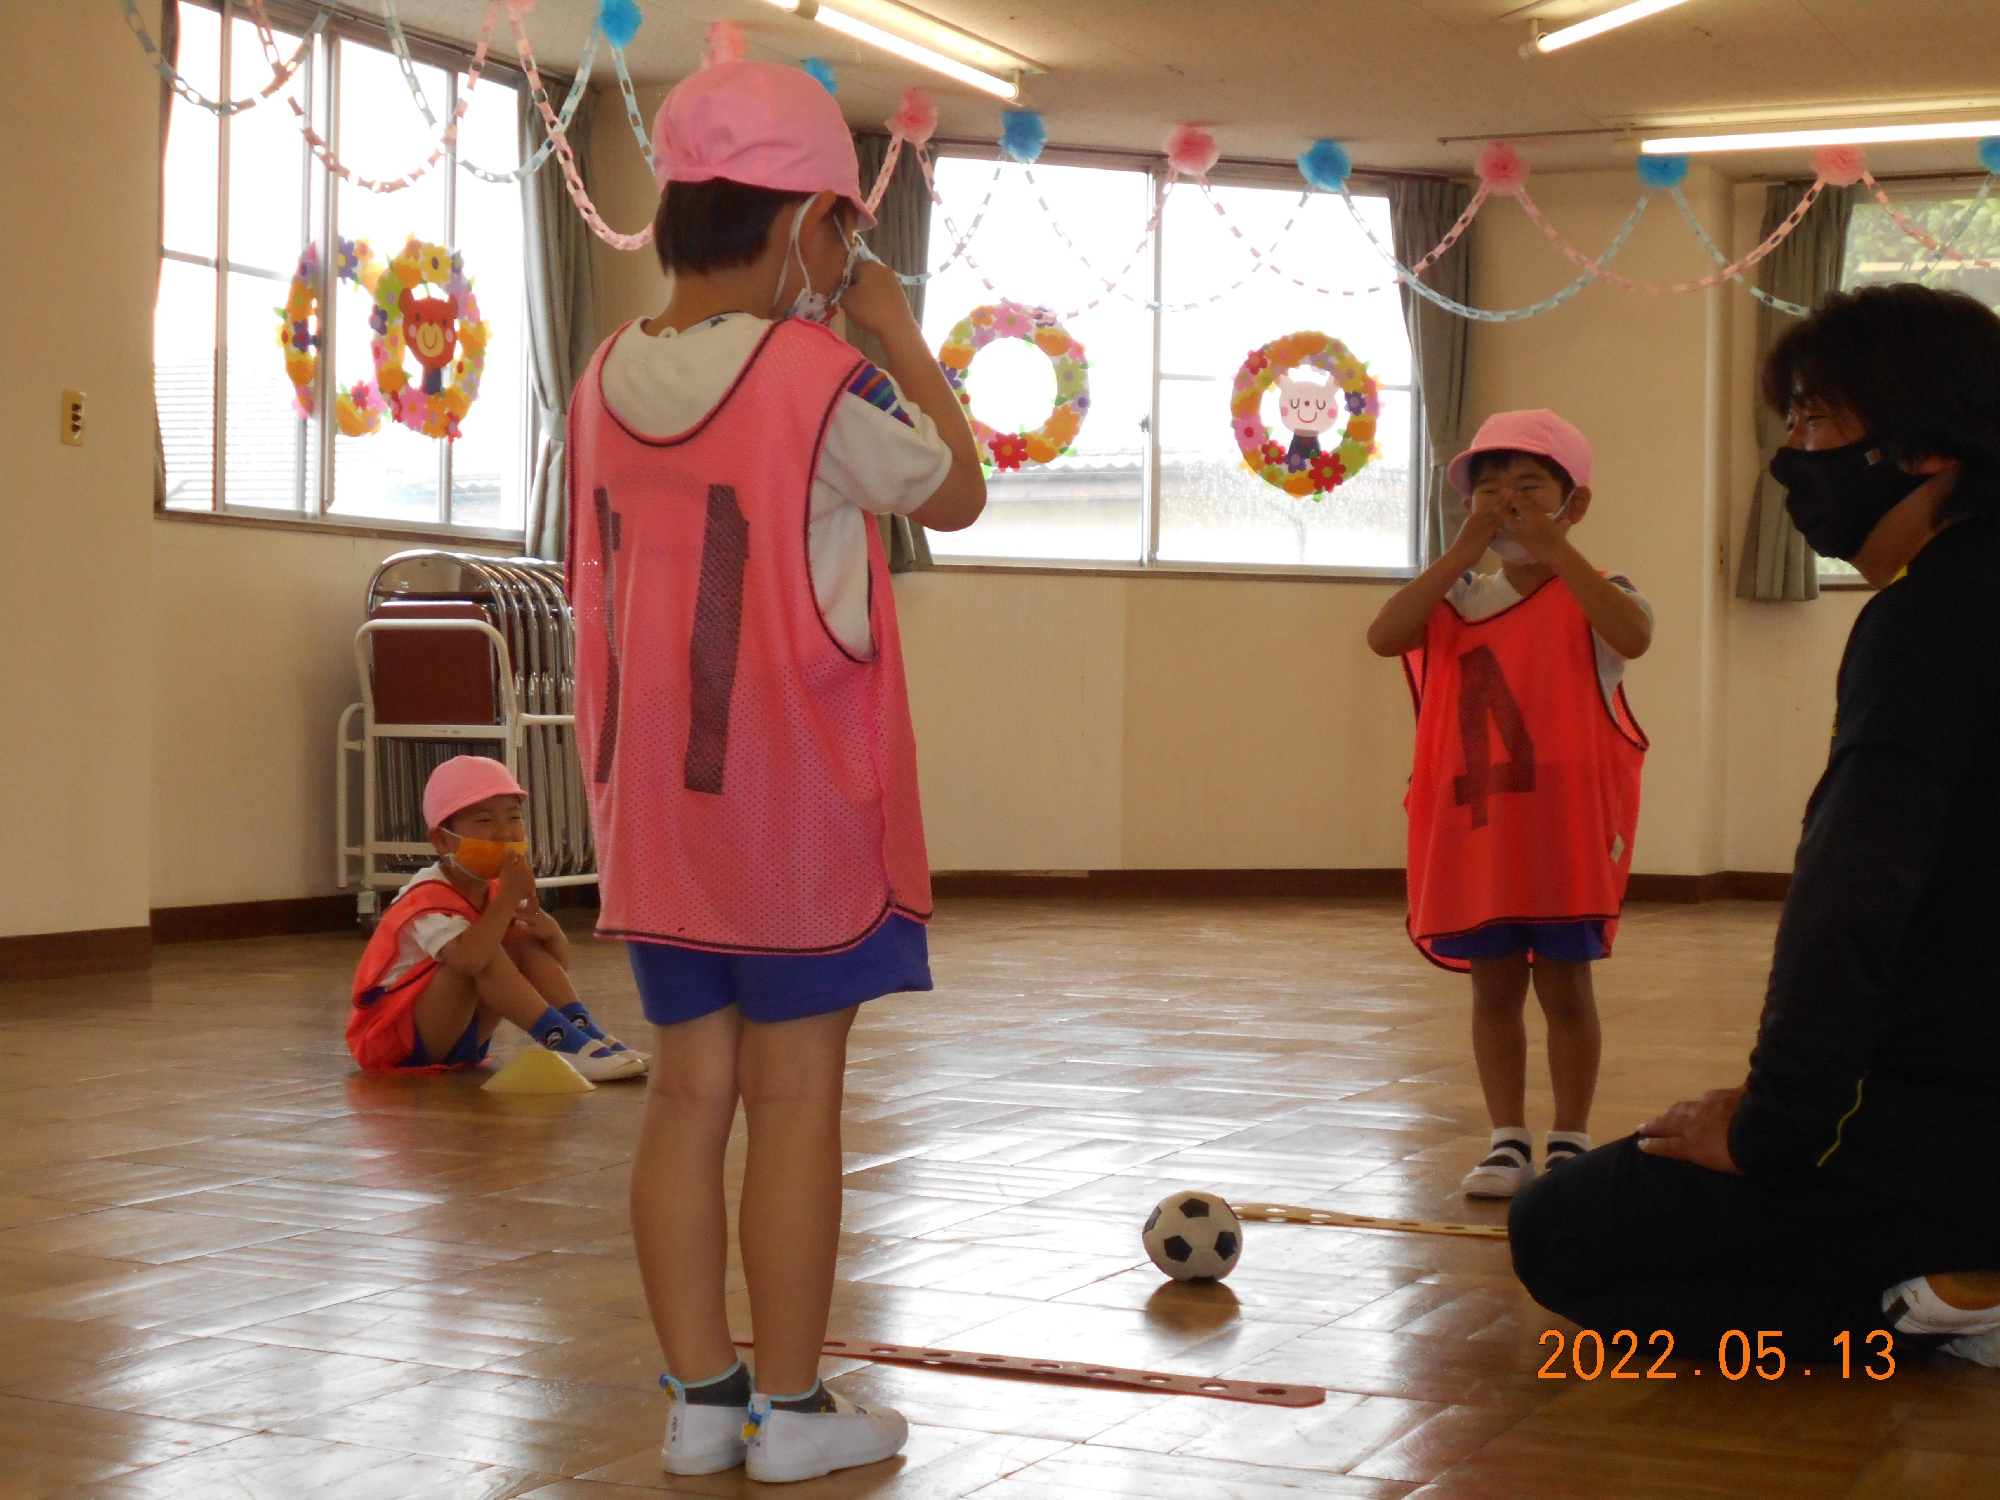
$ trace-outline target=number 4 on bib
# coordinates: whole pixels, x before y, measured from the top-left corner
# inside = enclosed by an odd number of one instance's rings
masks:
[[[1454,802],[1471,809],[1471,826],[1477,830],[1489,824],[1489,797],[1499,793],[1527,793],[1536,790],[1535,749],[1521,710],[1508,685],[1495,654],[1483,644],[1459,656],[1460,684],[1458,719],[1466,771],[1453,779]],[[1509,758],[1496,764],[1492,757],[1492,738],[1487,728],[1489,718]]]

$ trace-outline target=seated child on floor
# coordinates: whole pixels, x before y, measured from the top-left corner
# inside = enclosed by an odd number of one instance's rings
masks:
[[[346,1038],[357,1065],[370,1072],[428,1072],[476,1066],[485,1060],[492,1035],[502,1020],[511,1021],[545,1047],[561,1053],[585,1078],[595,1081],[645,1076],[648,1060],[598,1029],[567,976],[568,944],[559,924],[538,905],[521,811],[527,795],[501,761],[463,754],[442,763],[428,779],[422,804],[430,841],[441,858],[411,878],[380,920],[357,970]]]

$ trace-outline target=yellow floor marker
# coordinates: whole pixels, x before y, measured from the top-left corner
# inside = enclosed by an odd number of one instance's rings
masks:
[[[543,1047],[538,1046],[523,1051],[502,1067],[482,1086],[482,1090],[499,1094],[550,1095],[578,1094],[593,1091],[596,1085],[584,1078],[564,1056]]]

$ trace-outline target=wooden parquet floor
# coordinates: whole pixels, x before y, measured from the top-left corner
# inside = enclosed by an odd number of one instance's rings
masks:
[[[1137,1244],[1147,1206],[1177,1186],[1378,1214],[1500,1219],[1454,1190],[1485,1144],[1461,981],[1427,968],[1402,939],[1398,909],[1368,902],[1049,903],[952,903],[932,928],[937,992],[867,1005],[854,1036],[846,1129],[848,1209],[833,1334],[1325,1385],[1325,1405],[1293,1410],[829,1361],[838,1390],[901,1407],[915,1427],[902,1459],[792,1487],[791,1496],[1002,1500],[1566,1497],[1895,1497],[2000,1495],[2000,1371],[1906,1359],[1892,1380],[1538,1380],[1546,1318],[1518,1289],[1500,1243],[1299,1226],[1250,1225],[1238,1274],[1209,1289],[1162,1283]],[[357,940],[337,936],[163,949],[151,974],[0,986],[0,1497],[503,1497],[603,1500],[655,1491],[726,1497],[756,1489],[740,1473],[668,1482],[656,1464],[665,1404],[623,1207],[641,1090],[613,1085],[574,1100],[500,1099],[477,1092],[478,1078],[380,1079],[353,1072],[340,1033]],[[1638,909],[1598,979],[1607,1032],[1597,1137],[1609,1140],[1664,1103],[1740,1078],[1760,997],[1775,907]],[[644,1034],[621,949],[579,942],[580,989],[628,1040]]]

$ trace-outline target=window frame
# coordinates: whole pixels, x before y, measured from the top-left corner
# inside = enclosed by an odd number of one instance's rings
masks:
[[[164,493],[156,497],[155,515],[169,519],[304,528],[316,532],[429,540],[447,538],[526,545],[526,504],[519,528],[477,526],[451,520],[454,443],[438,443],[438,520],[356,515],[331,508],[334,475],[334,319],[322,316],[314,422],[299,422],[295,437],[302,476],[297,509],[229,504],[227,482],[228,328],[230,277],[245,274],[288,288],[292,272],[237,262],[230,256],[230,114],[216,117],[216,225],[213,257],[168,248],[162,234],[157,257],[208,271],[215,277],[214,343],[211,356],[211,484],[208,507],[167,506]],[[313,126],[337,156],[340,41],[365,45],[394,57],[385,25],[338,9],[315,39],[295,85]],[[331,307],[333,250],[338,237],[339,181],[315,159],[302,133],[297,144],[305,165],[300,205],[300,243],[317,245],[321,267],[320,306]],[[412,60],[446,72],[446,97],[432,105],[447,120],[458,103],[458,74],[472,61],[472,48],[405,29]],[[180,0],[219,16],[221,76],[232,80],[224,95],[246,92],[233,78],[234,21],[252,19],[242,0]],[[458,154],[455,140],[431,171],[445,173],[446,243],[453,243],[458,201]],[[265,0],[272,25],[302,36],[318,10],[294,0]],[[524,485],[532,474],[534,432],[528,379],[516,395],[521,405],[519,469]],[[529,89],[525,73],[489,52],[481,78],[500,80],[519,92]],[[281,92],[255,107],[289,112]],[[567,88],[570,79],[544,73],[545,86]]]
[[[1196,381],[1204,377],[1163,374],[1164,311],[1161,307],[1166,233],[1164,222],[1152,234],[1144,296],[1156,305],[1149,309],[1151,395],[1141,474],[1141,546],[1136,561],[985,555],[935,554],[934,568],[1076,575],[1275,578],[1366,583],[1409,580],[1420,572],[1422,517],[1418,480],[1428,470],[1429,447],[1422,392],[1413,357],[1408,385],[1382,384],[1383,391],[1406,391],[1411,399],[1410,485],[1407,500],[1407,561],[1400,567],[1163,559],[1158,554],[1161,503],[1159,430],[1163,380]],[[1050,146],[1041,153],[1038,163],[1140,172],[1148,179],[1148,204],[1156,203],[1168,170],[1166,162],[1151,153]],[[1207,175],[1212,185],[1305,191],[1293,165],[1240,159],[1222,159]],[[996,144],[940,138],[932,143],[933,155],[991,162],[1002,159]],[[1382,196],[1390,180],[1388,174],[1357,172],[1349,180],[1357,197]],[[926,264],[932,259],[935,237],[944,231],[935,209],[928,220]],[[1175,191],[1199,191],[1194,183],[1178,185]]]

